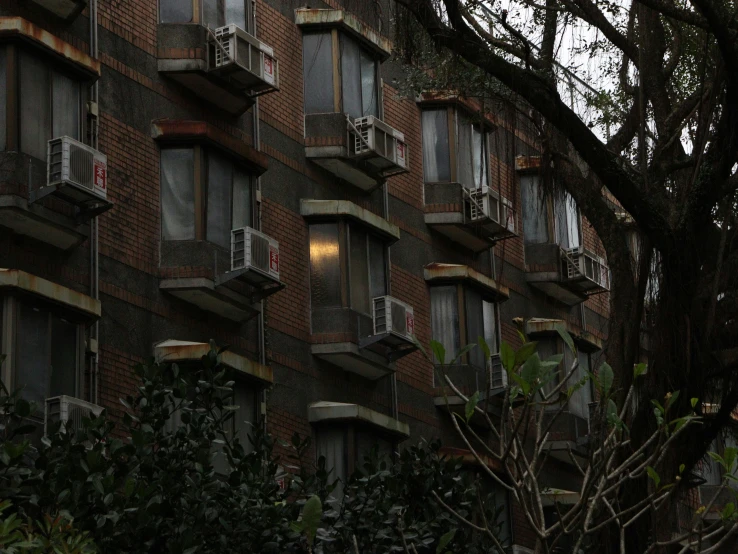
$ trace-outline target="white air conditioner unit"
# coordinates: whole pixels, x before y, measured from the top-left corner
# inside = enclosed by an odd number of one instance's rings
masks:
[[[75,432],[83,430],[82,418],[89,418],[93,416],[98,417],[104,409],[100,406],[66,395],[51,397],[46,399],[45,408],[44,431],[45,435],[48,435],[49,429],[55,424],[60,421],[64,423],[71,422],[73,431]]]
[[[489,372],[489,382],[491,390],[507,388],[508,382],[508,375],[504,368],[499,355],[492,355],[487,361],[487,368]]]
[[[257,93],[275,91],[279,89],[279,74],[278,63],[274,56],[273,49],[242,29],[232,24],[215,29],[209,41],[210,71],[223,77],[227,77],[238,87]]]
[[[83,203],[96,199],[105,201],[107,196],[107,157],[100,152],[68,136],[53,139],[48,142],[47,159],[47,186],[56,187],[60,196],[74,203]]]
[[[473,222],[479,222],[483,223],[492,221],[495,225],[492,231],[499,232],[504,230],[514,234],[516,229],[514,212],[511,202],[500,195],[498,191],[486,186],[468,191],[470,211],[470,220]]]
[[[279,242],[265,234],[249,227],[231,230],[231,271],[249,270],[267,280],[279,283]]]
[[[387,338],[388,342],[400,343],[404,344],[413,342],[414,329],[414,315],[413,308],[409,305],[391,296],[381,296],[373,299],[373,325],[374,335],[378,335],[389,334]]]
[[[403,133],[394,129],[374,116],[366,116],[354,120],[352,126],[355,131],[351,133],[353,137],[353,155],[362,159],[386,177],[408,171],[409,165],[409,152]]]
[[[564,249],[564,262],[565,278],[568,280],[578,280],[582,278],[603,289],[610,290],[610,276],[609,269],[603,258],[592,253],[581,246],[569,249]]]

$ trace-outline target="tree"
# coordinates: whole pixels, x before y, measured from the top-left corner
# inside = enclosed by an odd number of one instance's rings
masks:
[[[372,451],[343,487],[343,496],[336,499],[336,484],[322,457],[316,465],[310,457],[310,440],[294,435],[286,460],[274,455],[275,440],[262,430],[254,429],[247,446],[225,431],[234,415],[232,379],[214,347],[194,368],[149,362],[133,368],[140,382],[136,394],[122,400],[126,412],[119,428],[105,416],[83,420],[83,429],[60,423],[42,438],[32,422],[34,407],[22,398],[22,390],[11,393],[0,387],[0,499],[0,551],[47,551],[57,546],[61,552],[90,553],[165,552],[178,554],[204,552],[302,553],[393,552],[417,553],[466,551],[472,554],[494,552],[489,533],[460,527],[455,519],[428,498],[434,490],[466,518],[481,503],[486,521],[496,522],[500,511],[474,475],[464,470],[460,461],[440,456],[438,442],[405,448],[394,463]],[[284,490],[278,485],[283,467],[292,468]],[[215,455],[226,459],[216,470]],[[181,424],[172,425],[174,415]]]
[[[655,302],[650,370],[634,393],[641,401],[629,420],[634,444],[644,444],[656,429],[648,399],[663,398],[668,391],[684,391],[672,408],[680,416],[691,413],[690,396],[720,408],[705,414],[700,403],[695,411],[704,418],[701,426],[685,430],[678,446],[670,444],[665,455],[672,476],[684,462],[687,476],[704,456],[712,441],[729,426],[738,402],[738,321],[735,316],[738,299],[738,242],[736,238],[736,191],[738,187],[738,27],[735,3],[728,0],[633,0],[629,5],[608,0],[511,0],[505,4],[484,0],[397,0],[396,24],[401,55],[412,64],[434,55],[432,76],[466,75],[463,81],[450,81],[450,86],[464,90],[469,82],[484,99],[504,97],[528,122],[543,150],[545,180],[568,190],[603,242],[612,274],[609,329],[606,356],[614,371],[620,404],[633,383],[633,368],[638,360],[640,330],[653,250],[656,254],[658,286]],[[579,40],[573,60],[597,64],[600,76],[582,95],[583,108],[575,111],[561,95],[576,69],[566,68],[561,38],[573,29]],[[628,533],[628,552],[641,552],[651,530],[663,527],[670,511],[664,510]],[[603,191],[609,193],[634,221],[640,237],[640,255],[633,257],[627,242],[629,225],[617,216]],[[639,486],[625,502],[636,506],[642,499],[646,486]],[[694,480],[685,477],[680,488],[694,486]]]
[[[630,551],[626,537],[636,525],[663,510],[679,493],[678,486],[684,476],[685,466],[681,463],[676,474],[668,474],[669,463],[664,454],[702,421],[695,413],[679,417],[674,413],[680,397],[679,391],[651,401],[655,429],[640,445],[632,441],[633,434],[624,421],[636,404],[634,383],[630,385],[622,402],[618,403],[612,368],[605,362],[597,371],[577,380],[579,363],[574,342],[566,330],[559,326],[557,332],[574,355],[571,367],[565,367],[561,379],[556,378],[565,355],[559,354],[542,360],[536,351],[537,344],[523,337],[523,346],[516,351],[506,343],[501,344],[500,357],[511,384],[502,391],[493,389],[491,382],[471,396],[465,395],[449,376],[448,368],[456,363],[465,350],[447,365],[444,346],[434,341],[431,345],[435,356],[441,382],[466,403],[463,415],[451,410],[447,394],[446,404],[456,432],[490,478],[509,491],[536,537],[536,554],[593,552],[601,550],[604,531],[611,533],[611,543],[619,553],[651,554],[673,546],[681,553],[710,554],[729,544],[738,529],[737,494],[728,485],[736,480],[738,449],[728,447],[722,455],[710,453],[724,471],[721,485],[706,505],[696,510],[688,526],[675,536],[656,532],[645,540],[642,550]],[[552,445],[549,439],[569,402],[591,378],[599,398],[597,409],[590,416],[590,431],[585,455],[568,446],[568,458],[580,477],[579,487],[574,491],[555,490],[541,478],[551,466]],[[462,524],[480,532],[486,528],[486,521],[472,521],[444,502],[435,491],[430,491],[436,500]],[[643,479],[649,481],[642,497],[635,505],[623,501],[624,494]],[[721,494],[729,491],[734,500],[721,509],[715,522],[707,519]],[[636,383],[647,373],[647,365],[640,363],[633,369],[633,378]],[[490,457],[502,471],[496,472],[481,463],[484,457]],[[478,345],[489,359],[491,351],[481,336]],[[689,398],[693,410],[699,403],[698,398]],[[546,514],[545,504],[553,506],[552,513]]]

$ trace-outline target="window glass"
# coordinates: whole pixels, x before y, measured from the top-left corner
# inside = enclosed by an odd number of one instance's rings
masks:
[[[208,157],[207,210],[207,229],[206,234],[207,240],[224,248],[230,249],[231,215],[232,204],[231,199],[233,176],[233,165],[231,161],[216,151],[210,151]]]
[[[16,336],[16,355],[15,384],[17,388],[23,387],[22,395],[25,399],[35,402],[37,409],[43,411],[45,407],[45,401],[49,388],[49,321],[48,312],[21,303],[20,307],[19,326]]]
[[[341,52],[341,67],[342,89],[343,112],[348,114],[354,118],[361,117],[363,109],[362,102],[360,49],[357,43],[343,34],[340,38]]]
[[[237,166],[234,168],[233,181],[233,221],[232,225],[233,229],[241,228],[246,226],[250,226],[251,218],[251,183],[250,176],[241,168]]]
[[[346,447],[346,429],[342,427],[321,427],[316,433],[316,458],[325,457],[325,467],[329,474],[329,483],[337,479],[340,481],[332,493],[333,499],[342,499],[343,493],[343,485],[346,481],[348,469],[347,470]]]
[[[7,60],[6,49],[0,45],[0,150],[5,150],[6,146],[6,126],[7,118],[6,114],[7,104],[7,85],[6,68]]]
[[[305,110],[305,114],[318,113],[327,113],[334,112],[333,79],[332,42],[331,33],[321,33],[317,34],[303,34],[303,63]]]
[[[76,391],[76,385],[78,345],[77,325],[57,316],[51,315],[51,349],[50,353],[51,371],[49,396],[66,395],[74,396]]]
[[[548,217],[545,200],[541,195],[539,184],[539,177],[535,175],[523,175],[520,180],[523,209],[523,225],[525,244],[532,244],[545,243],[549,241],[548,228]]]
[[[495,310],[495,303],[484,300],[483,303],[483,313],[484,337],[491,353],[493,354],[498,352],[497,338],[497,334],[496,330],[497,324]]]
[[[432,318],[432,338],[444,346],[446,353],[446,361],[453,359],[460,348],[458,304],[457,286],[451,286],[431,287],[430,291]]]
[[[364,49],[360,50],[361,68],[362,112],[364,116],[373,115],[378,117],[378,89],[376,60],[370,55]]]
[[[68,136],[79,140],[80,106],[80,83],[66,76],[55,71],[52,74],[52,137]]]
[[[50,92],[49,73],[46,63],[22,51],[20,51],[20,94],[21,150],[27,154],[45,160],[47,153],[47,143],[51,138],[50,113],[51,109],[49,96]]]
[[[161,191],[162,213],[162,238],[166,240],[195,240],[194,177],[194,151],[191,147],[181,149],[165,149],[161,151]]]
[[[371,305],[369,281],[369,274],[367,244],[367,234],[355,226],[350,226],[350,277],[351,307],[356,310],[369,314],[371,313]]]
[[[580,236],[578,210],[574,199],[568,192],[564,191],[557,194],[555,204],[556,236],[558,244],[563,248],[574,248],[580,246]]]
[[[160,23],[188,23],[192,21],[193,17],[193,3],[190,1],[174,0],[160,0],[159,6],[160,10]]]
[[[571,396],[569,406],[571,412],[585,419],[588,419],[589,413],[589,405],[592,401],[592,393],[591,382],[588,380],[586,384],[580,388]],[[590,356],[587,352],[577,351],[579,364],[577,370],[572,374],[567,388],[573,386],[584,378],[590,370]],[[566,348],[568,355],[565,359],[566,366],[562,370],[568,374],[571,368],[570,360],[574,357],[570,350]]]
[[[310,264],[311,286],[311,300],[313,308],[341,307],[341,275],[339,251],[339,232],[337,223],[323,223],[310,226]]]
[[[252,434],[256,418],[257,393],[244,383],[236,382],[234,386],[234,404],[239,408],[234,412],[233,431],[243,446],[246,453],[253,452],[253,446],[248,438]]]
[[[446,109],[438,109],[436,110],[423,110],[422,115],[423,163],[425,182],[432,182],[451,181],[449,154],[448,114]]]
[[[369,236],[369,261],[370,267],[371,293],[371,298],[387,295],[386,272],[385,251],[386,251],[384,243],[375,237]]]
[[[235,24],[244,30],[248,30],[247,19],[246,2],[251,0],[225,0],[225,24]]]
[[[483,140],[483,134],[477,126],[472,126],[472,151],[473,173],[473,188],[480,188],[484,185],[487,185],[487,163],[488,165],[486,146]]]
[[[468,188],[477,188],[474,178],[474,174],[472,161],[473,157],[472,130],[471,122],[467,116],[461,113],[457,113],[457,163],[458,179],[461,184]]]
[[[481,295],[476,291],[472,289],[466,289],[465,293],[466,301],[467,339],[467,344],[477,344],[479,337],[485,337],[482,301]],[[486,365],[484,354],[481,348],[478,347],[471,350],[469,354],[469,360],[472,365],[483,369]]]
[[[558,353],[558,346],[555,338],[544,338],[537,341],[538,353],[540,359],[545,360]],[[554,390],[559,381],[558,374],[559,376],[560,366],[553,370],[557,375],[543,387],[543,392],[547,394]],[[557,406],[550,406],[547,408],[557,409]]]

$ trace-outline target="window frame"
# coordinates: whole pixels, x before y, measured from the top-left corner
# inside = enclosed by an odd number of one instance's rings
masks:
[[[456,286],[456,303],[459,326],[458,334],[459,338],[459,351],[469,344],[477,344],[478,337],[469,337],[469,298],[467,291],[471,290],[480,295],[480,305],[482,324],[484,323],[484,303],[488,302],[493,306],[495,327],[494,332],[495,336],[496,348],[491,351],[492,356],[498,354],[501,342],[500,327],[500,311],[499,302],[492,294],[477,287],[461,282],[434,283],[430,288]],[[459,363],[463,365],[473,365],[468,352],[460,358]],[[434,307],[431,299],[431,336],[433,336],[432,317]],[[486,368],[477,368],[485,371]],[[486,329],[482,330],[486,335]]]
[[[204,4],[209,0],[191,0],[192,10],[192,19],[189,21],[176,21],[162,22],[162,11],[161,4],[163,0],[158,0],[157,5],[157,24],[196,24],[206,26],[204,10]],[[246,32],[251,33],[252,22],[253,18],[252,13],[252,5],[250,0],[244,0],[245,9],[244,12],[246,20],[243,28],[238,23],[234,23]],[[224,25],[229,25],[229,22],[225,22]],[[212,0],[217,2],[219,0]]]
[[[22,135],[23,129],[21,113],[21,53],[37,59],[45,65],[49,78],[49,134],[53,137],[53,72],[58,73],[78,83],[80,90],[79,94],[78,119],[77,125],[78,133],[76,140],[86,143],[87,127],[86,102],[89,97],[89,93],[85,77],[68,64],[56,63],[52,56],[40,49],[15,41],[0,41],[0,55],[5,55],[5,84],[6,88],[5,105],[0,108],[5,110],[6,127],[5,132],[5,148],[1,152],[10,152],[23,154],[35,159],[41,159],[22,151]],[[41,160],[46,162],[46,156]]]
[[[22,306],[37,308],[46,313],[49,331],[45,339],[48,344],[48,367],[51,368],[52,347],[51,318],[55,316],[65,320],[76,327],[75,350],[76,356],[74,372],[73,398],[81,398],[83,390],[83,373],[86,361],[85,354],[85,330],[86,326],[82,318],[72,312],[63,309],[46,300],[29,295],[9,293],[0,295],[0,347],[7,356],[2,365],[1,378],[6,385],[12,392],[20,380],[17,374],[19,363],[19,353],[22,349],[20,342],[19,333]],[[37,415],[44,412],[45,406],[37,406]]]
[[[355,221],[350,221],[346,218],[338,218],[334,219],[322,219],[309,222],[308,227],[308,253],[310,268],[310,304],[311,312],[315,310],[348,309],[372,318],[372,313],[367,313],[353,306],[352,297],[351,228],[358,227],[366,236],[367,243],[366,248],[367,260],[368,294],[370,298],[370,312],[372,308],[371,304],[372,294],[371,259],[371,252],[370,245],[372,239],[377,241],[383,246],[384,264],[385,295],[390,295],[391,266],[390,261],[390,245],[387,240],[367,226]],[[312,263],[311,250],[311,228],[316,225],[321,225],[326,223],[338,225],[338,261],[340,273],[340,305],[330,306],[314,307]]]
[[[523,196],[521,187],[521,220],[520,224],[524,238],[524,242],[526,246],[539,244],[556,244],[563,248],[570,248],[561,244],[558,227],[559,221],[557,209],[561,206],[565,206],[569,197],[574,204],[576,211],[576,222],[579,241],[578,246],[584,246],[583,226],[581,210],[573,197],[565,189],[560,191],[563,202],[549,194],[542,199],[545,204],[543,214],[537,214],[539,217],[545,215],[546,219],[547,238],[547,242],[527,242],[528,235],[525,229],[526,211],[530,209]],[[524,178],[536,179],[536,194],[540,194],[540,175],[532,172],[527,172],[518,179]],[[567,226],[566,232],[568,237],[570,224],[567,211],[565,207],[566,224]],[[559,192],[554,192],[556,196]]]
[[[346,113],[344,105],[343,76],[343,66],[342,43],[346,39],[355,43],[360,52],[367,54],[374,61],[375,85],[375,92],[377,105],[376,116],[380,121],[384,119],[383,96],[383,83],[380,70],[381,62],[380,57],[368,48],[359,40],[347,33],[337,28],[333,28],[325,30],[303,30],[302,35],[303,40],[302,47],[302,55],[305,56],[304,37],[310,35],[324,35],[331,38],[331,62],[333,82],[333,112],[312,112],[308,113],[305,109],[305,103],[307,96],[308,81],[303,59],[303,111],[305,115],[309,115],[325,113]],[[363,94],[360,82],[359,89]]]
[[[183,143],[174,142],[161,144],[159,165],[160,179],[159,195],[160,201],[160,229],[159,236],[161,241],[173,242],[198,241],[205,241],[212,245],[230,250],[230,242],[227,248],[208,238],[208,212],[210,152],[215,152],[220,156],[231,162],[231,193],[230,198],[231,208],[230,212],[231,230],[233,229],[234,213],[234,173],[233,168],[238,167],[249,177],[249,190],[247,196],[249,200],[247,226],[252,227],[256,216],[255,174],[245,164],[241,163],[236,157],[223,150],[213,146],[197,142]],[[164,202],[162,195],[162,176],[163,169],[161,151],[177,149],[189,149],[193,150],[194,222],[194,239],[170,239],[164,237],[163,222]]]
[[[427,111],[447,111],[448,151],[447,156],[449,161],[450,181],[425,181],[425,155],[426,149],[423,143],[422,120],[422,112],[421,115],[421,145],[423,153],[423,183],[428,184],[437,184],[458,183],[470,190],[475,190],[484,186],[491,186],[491,138],[492,126],[486,121],[474,121],[480,115],[464,109],[456,105],[444,103],[446,104],[425,104],[421,106],[421,112]],[[470,143],[473,147],[475,127],[479,130],[483,147],[482,170],[484,178],[482,183],[471,183],[472,187],[460,181],[462,159],[460,155],[460,127],[468,127]],[[471,177],[474,178],[474,161],[473,150],[469,149]],[[461,121],[464,117],[468,120],[468,125]]]

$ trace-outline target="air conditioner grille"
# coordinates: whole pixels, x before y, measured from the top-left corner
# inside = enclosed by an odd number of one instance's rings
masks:
[[[392,302],[391,304],[391,308],[392,330],[403,335],[407,333],[407,329],[406,310],[402,305]]]
[[[267,238],[253,234],[251,236],[251,264],[255,267],[264,271],[269,271],[269,242]]]
[[[91,152],[70,145],[69,179],[90,190],[93,190],[93,169],[94,157]]]
[[[232,270],[241,269],[245,267],[245,246],[246,236],[245,229],[237,229],[232,231]]]

